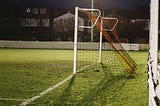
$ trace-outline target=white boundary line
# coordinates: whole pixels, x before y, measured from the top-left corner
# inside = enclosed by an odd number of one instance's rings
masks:
[[[76,72],[78,73],[84,70],[84,69],[97,64],[99,63],[93,63],[95,64],[88,65],[81,68]]]
[[[69,76],[64,80],[55,85],[50,87],[44,91],[35,96],[31,98],[26,100],[19,105],[20,106],[25,106],[30,103],[41,97],[51,91],[58,87],[67,81],[71,79],[74,75],[75,74],[72,74]]]
[[[26,101],[28,99],[22,99],[10,98],[0,98],[0,100],[5,101]]]
[[[60,82],[55,85],[54,85],[50,87],[44,91],[33,97],[29,99],[25,100],[24,99],[24,103],[23,101],[19,106],[27,106],[25,105],[29,104],[39,98],[51,91],[58,87],[64,83],[72,78],[73,78],[74,74],[71,74],[71,75],[67,77],[67,78]],[[96,64],[98,63],[96,63],[94,64],[88,65],[84,67],[77,71],[77,73],[78,73],[85,69],[86,68],[87,68]]]

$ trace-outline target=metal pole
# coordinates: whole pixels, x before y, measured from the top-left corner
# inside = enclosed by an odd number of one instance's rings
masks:
[[[91,42],[93,42],[93,33],[94,29],[92,27],[91,29]],[[91,9],[95,9],[94,8],[94,0],[92,0],[91,3]],[[93,14],[93,10],[92,11],[92,16]],[[93,24],[92,20],[91,23],[92,24]]]
[[[149,43],[150,47],[150,54],[153,61],[152,72],[153,70],[153,80],[156,81],[158,77],[158,70],[157,72],[158,66],[157,68],[158,62],[158,17],[159,13],[158,15],[159,11],[159,0],[151,0],[150,9],[150,45]],[[155,106],[155,103],[153,99],[152,85],[153,84],[149,83],[149,106]]]
[[[99,52],[99,63],[103,62],[102,61],[102,29],[103,19],[101,17],[101,24],[100,35],[100,39]]]
[[[76,70],[77,64],[77,43],[78,29],[78,7],[75,7],[75,22],[74,35],[74,58],[73,69],[73,73],[75,76],[76,72],[77,68]]]

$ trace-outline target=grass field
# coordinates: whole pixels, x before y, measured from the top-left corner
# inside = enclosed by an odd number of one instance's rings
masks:
[[[74,77],[70,80],[65,83],[61,86],[48,93],[40,98],[29,104],[29,106],[148,106],[148,95],[146,66],[147,58],[147,52],[140,52],[130,51],[129,53],[137,63],[137,75],[135,75],[135,78],[131,78],[125,73],[121,72],[121,74],[114,74],[110,71],[105,66],[101,65],[95,65],[99,71],[85,70],[79,73]],[[51,50],[29,49],[0,49],[0,98],[7,98],[12,100],[4,100],[0,99],[0,106],[8,106],[19,105],[24,100],[22,99],[27,99],[37,95],[41,92],[63,80],[68,77],[72,73],[73,55],[73,50]]]

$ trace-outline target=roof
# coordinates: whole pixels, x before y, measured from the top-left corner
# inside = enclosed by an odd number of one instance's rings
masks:
[[[69,12],[65,14],[55,18],[54,21],[62,19],[64,20],[65,19],[72,18],[73,17],[74,19],[75,15],[73,14],[69,11]],[[78,17],[82,20],[83,18]]]
[[[72,17],[75,17],[75,15],[69,12],[65,14],[55,18],[54,20],[65,19]]]

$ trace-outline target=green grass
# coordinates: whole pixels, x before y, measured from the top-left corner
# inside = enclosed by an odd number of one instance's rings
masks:
[[[93,67],[85,70],[79,73],[73,78],[61,86],[52,91],[40,98],[28,105],[31,106],[49,106],[95,106],[144,106],[148,105],[148,95],[146,66],[147,58],[147,52],[135,52],[133,51],[129,53],[134,59],[138,65],[137,68],[137,75],[135,75],[135,78],[130,78],[124,71],[117,70],[118,75],[109,70],[107,66],[103,65],[96,65]],[[0,98],[19,98],[24,99],[30,98],[36,95],[42,91],[64,79],[72,73],[72,68],[73,51],[69,50],[47,50],[25,49],[0,49]],[[0,106],[17,105],[23,101],[6,101],[0,100]]]
[[[26,99],[38,94],[38,93],[59,82],[72,73],[72,68],[67,66],[70,66],[74,63],[71,61],[73,58],[72,54],[73,52],[72,51],[68,51],[62,50],[64,51],[54,50],[43,50],[23,49],[0,49],[0,98],[9,98]],[[11,105],[4,101],[0,101],[0,106],[5,105]],[[14,104],[18,104],[17,103],[8,102]],[[64,54],[65,51],[65,56]]]

